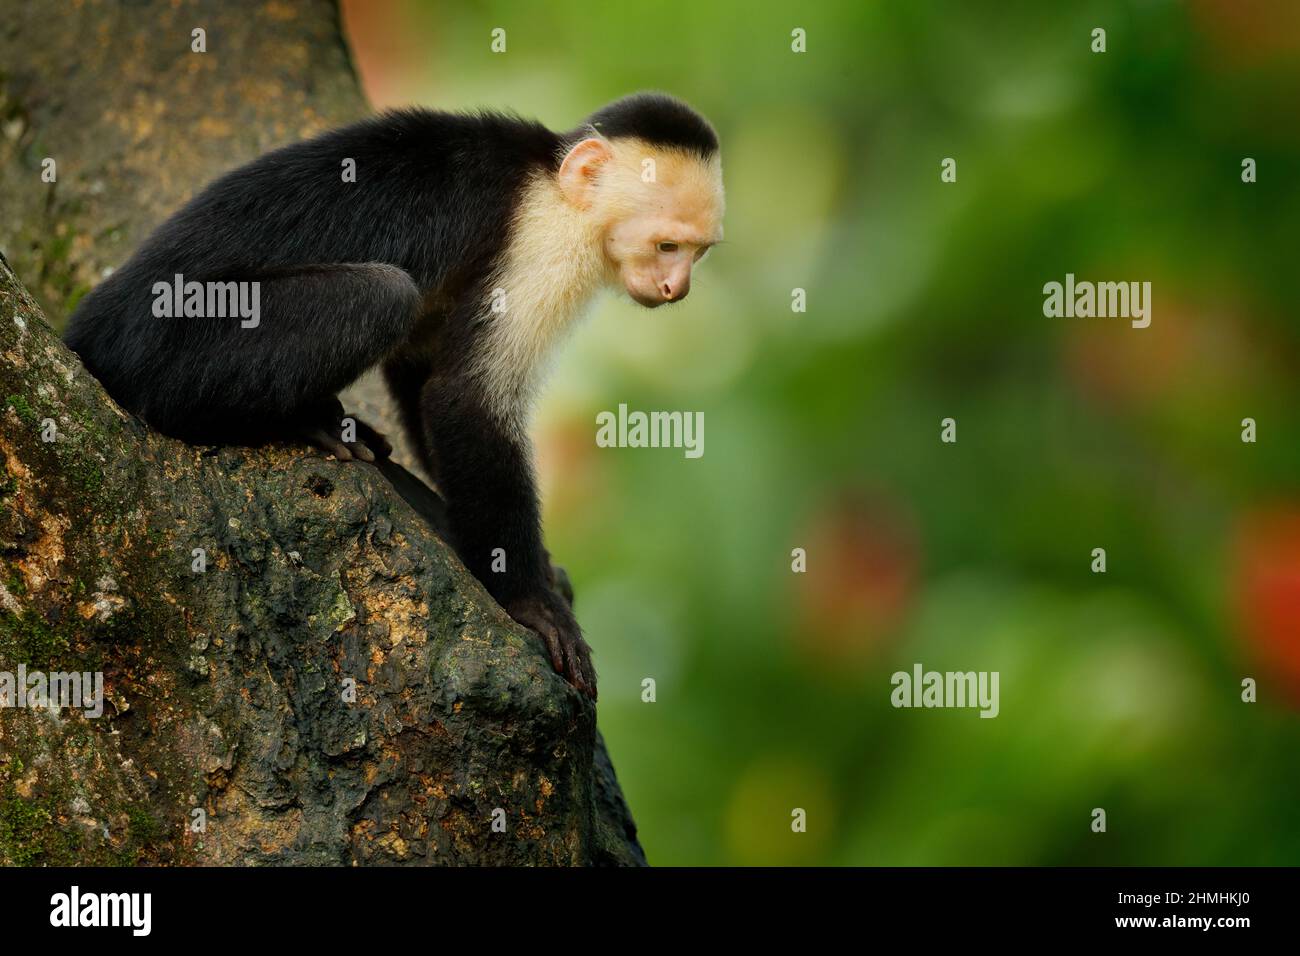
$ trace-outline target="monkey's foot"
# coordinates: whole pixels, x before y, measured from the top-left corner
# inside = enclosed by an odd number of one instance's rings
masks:
[[[590,657],[590,650],[570,609],[559,595],[549,589],[512,603],[506,610],[517,622],[532,630],[542,638],[556,672],[564,676],[570,684],[594,700],[597,696],[596,675]]]
[[[347,426],[332,422],[308,426],[299,433],[299,437],[307,443],[329,454],[333,454],[339,461],[350,461],[354,459],[370,462],[386,458],[391,454],[392,447],[384,435],[354,416],[347,416],[354,424],[353,433],[349,434]],[[353,440],[344,440],[346,435]]]

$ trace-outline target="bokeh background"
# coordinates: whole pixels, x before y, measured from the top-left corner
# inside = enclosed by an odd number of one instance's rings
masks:
[[[550,549],[570,573],[601,674],[600,722],[652,864],[1292,864],[1300,862],[1300,347],[1295,274],[1300,251],[1300,4],[1231,0],[991,4],[832,0],[828,2],[482,3],[355,0],[343,6],[354,57],[375,106],[504,107],[567,130],[600,104],[636,89],[663,88],[694,103],[720,130],[728,192],[727,240],[701,268],[688,303],[652,314],[611,298],[602,302],[559,361],[536,428]],[[618,406],[705,412],[705,456],[693,461],[672,450],[597,448],[594,416]],[[890,675],[919,661],[932,670],[999,670],[1002,712],[892,709]],[[1042,286],[1070,272],[1082,279],[1152,282],[1152,326],[1134,330],[1125,319],[1045,319]],[[939,442],[942,418],[957,420],[957,444]],[[1090,52],[1092,28],[1107,29],[1107,53]],[[957,159],[957,183],[940,182],[942,158]],[[1241,182],[1242,158],[1258,161],[1258,183]],[[791,573],[792,548],[807,549],[807,573]],[[1107,549],[1107,573],[1090,571],[1094,547]],[[807,833],[790,831],[794,807],[808,811]],[[791,52],[792,28],[807,31],[807,53]],[[1107,833],[1090,831],[1094,807],[1107,810]],[[656,679],[657,702],[641,702],[642,678]],[[1258,681],[1258,703],[1241,701],[1245,677]],[[807,312],[791,311],[793,288],[807,289]],[[1240,440],[1245,417],[1258,422],[1258,442]],[[495,27],[506,29],[507,52],[490,52]]]

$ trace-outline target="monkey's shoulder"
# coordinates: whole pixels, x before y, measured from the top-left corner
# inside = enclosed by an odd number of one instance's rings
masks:
[[[389,110],[264,154],[245,168],[280,175],[293,175],[300,171],[300,165],[326,159],[337,162],[339,157],[349,156],[357,160],[360,177],[362,161],[379,168],[427,169],[434,165],[450,163],[468,170],[496,169],[505,166],[516,168],[532,164],[555,167],[563,137],[538,122],[495,111],[457,113],[414,107]]]

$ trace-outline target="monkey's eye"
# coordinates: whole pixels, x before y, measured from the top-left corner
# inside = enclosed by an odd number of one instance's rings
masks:
[[[678,243],[667,241],[662,241],[657,244],[658,251],[665,253],[672,253],[678,251]]]

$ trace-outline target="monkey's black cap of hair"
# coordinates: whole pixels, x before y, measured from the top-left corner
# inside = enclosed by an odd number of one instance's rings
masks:
[[[640,138],[654,145],[684,149],[708,158],[718,151],[719,145],[716,133],[707,120],[680,100],[663,93],[637,93],[617,100],[594,113],[588,120],[589,125],[608,138],[631,137]]]

